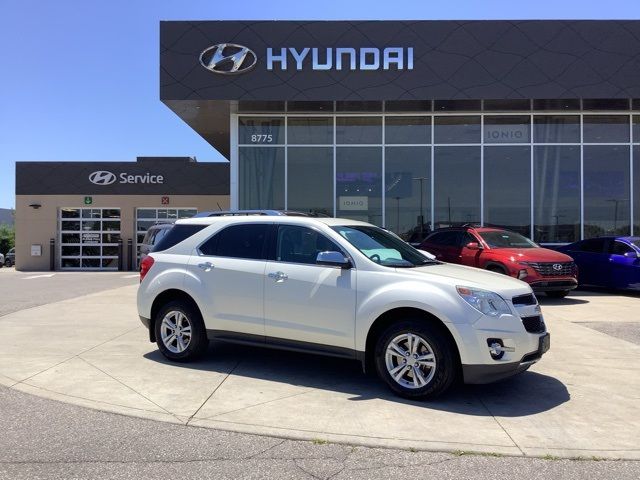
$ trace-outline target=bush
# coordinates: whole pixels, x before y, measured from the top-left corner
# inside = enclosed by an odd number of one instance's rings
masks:
[[[14,248],[15,244],[15,227],[11,225],[5,224],[0,224],[0,253],[5,254],[12,248]]]

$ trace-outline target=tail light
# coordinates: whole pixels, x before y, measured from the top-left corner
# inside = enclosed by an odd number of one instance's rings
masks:
[[[141,261],[140,268],[140,282],[142,282],[146,275],[154,264],[154,260],[152,256],[148,255]]]

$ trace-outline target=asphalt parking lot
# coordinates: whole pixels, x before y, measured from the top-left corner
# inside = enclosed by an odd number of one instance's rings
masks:
[[[529,373],[495,385],[461,387],[434,403],[407,402],[391,395],[376,379],[362,375],[357,364],[322,357],[214,344],[204,361],[184,365],[168,364],[148,341],[135,313],[135,279],[130,273],[90,274],[26,274],[7,270],[0,273],[0,286],[11,283],[13,312],[0,317],[0,334],[6,339],[0,355],[0,412],[0,478],[102,478],[152,477],[157,468],[178,469],[188,478],[232,475],[242,466],[246,478],[273,478],[275,468],[285,478],[329,478],[387,478],[391,475],[444,471],[444,478],[485,478],[499,478],[498,471],[512,478],[542,478],[540,471],[555,477],[639,478],[640,462],[557,461],[560,457],[640,459],[640,423],[636,414],[640,390],[636,364],[640,358],[638,296],[597,291],[577,292],[563,300],[540,299],[552,336],[552,350]],[[65,291],[66,299],[41,298],[41,305],[32,306],[31,291],[21,285],[33,285],[44,291]],[[176,451],[167,455],[162,436],[168,432],[177,438]],[[192,449],[195,439],[202,439],[203,449]],[[461,455],[468,451],[481,452],[481,456]],[[105,445],[122,444],[121,448],[106,449]],[[113,427],[86,428],[113,423]],[[424,450],[446,451],[455,453],[431,453]],[[393,447],[403,451],[374,448]],[[227,453],[236,447],[238,455]],[[547,458],[542,460],[510,456]]]

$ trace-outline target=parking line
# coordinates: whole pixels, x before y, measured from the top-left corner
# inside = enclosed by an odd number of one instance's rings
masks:
[[[31,279],[42,278],[47,278],[52,277],[56,274],[54,273],[50,274],[47,274],[37,275],[26,277],[20,277],[25,280]]]
[[[121,277],[123,278],[135,278],[139,276],[139,274],[135,273],[137,274],[125,275]]]

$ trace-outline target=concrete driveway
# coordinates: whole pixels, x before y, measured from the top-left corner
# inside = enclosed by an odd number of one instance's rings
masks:
[[[411,402],[394,397],[377,379],[363,375],[357,363],[306,355],[214,343],[206,360],[190,364],[169,364],[149,342],[135,312],[135,286],[126,286],[11,313],[0,318],[0,383],[16,390],[97,409],[182,424],[297,439],[316,439],[360,445],[524,455],[640,459],[640,421],[636,412],[640,399],[640,378],[637,374],[640,350],[632,334],[626,339],[613,336],[615,332],[638,331],[640,297],[581,292],[561,301],[543,301],[543,309],[552,337],[552,350],[528,372],[505,382],[484,386],[463,386],[435,402]]]

